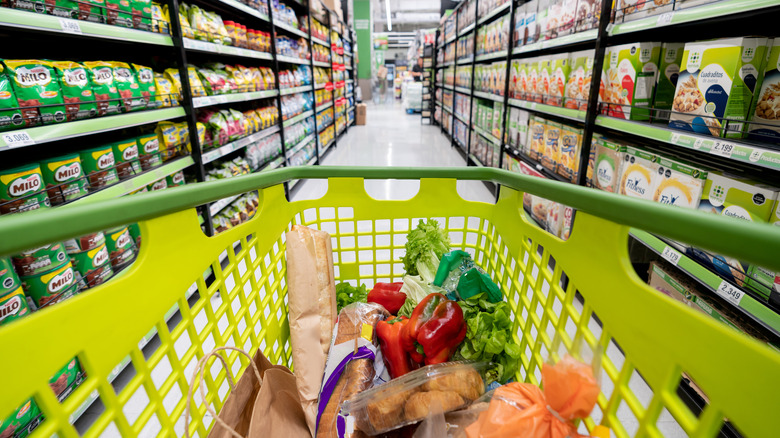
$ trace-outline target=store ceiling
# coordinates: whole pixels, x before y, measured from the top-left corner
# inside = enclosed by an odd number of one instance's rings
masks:
[[[388,30],[387,23],[387,10],[386,1],[390,1],[390,11],[391,15],[392,31],[401,32],[432,28],[438,26],[440,16],[441,0],[372,0],[372,6],[374,26],[374,32],[385,32]]]

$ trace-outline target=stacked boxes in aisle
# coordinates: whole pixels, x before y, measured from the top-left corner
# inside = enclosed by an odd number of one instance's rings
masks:
[[[550,40],[563,36],[586,31],[597,27],[600,18],[601,6],[601,0],[531,0],[517,7],[515,14],[515,21],[513,25],[514,41],[516,47],[533,44],[541,40]]]
[[[594,50],[587,50],[578,52],[557,54],[550,56],[519,59],[513,60],[510,72],[509,98],[547,104],[554,106],[583,110],[587,109],[587,100],[590,89],[594,54]]]

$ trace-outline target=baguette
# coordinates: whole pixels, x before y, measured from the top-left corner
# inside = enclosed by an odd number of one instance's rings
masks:
[[[343,372],[339,377],[332,393],[327,400],[320,399],[320,403],[327,402],[319,419],[316,436],[318,438],[338,438],[337,418],[342,403],[371,386],[375,376],[374,363],[373,359],[352,359],[346,365]],[[357,340],[366,334],[364,326],[375,327],[376,323],[390,315],[381,305],[373,304],[356,303],[343,308],[339,315],[336,335],[333,346],[349,346],[351,351],[357,350]],[[341,357],[330,356],[328,362],[341,362]],[[357,430],[352,434],[352,438],[366,436]],[[371,343],[375,348],[375,343],[372,329],[371,333]],[[327,382],[330,376],[326,374],[323,382]]]
[[[288,297],[290,333],[294,371],[298,392],[310,431],[314,435],[316,429],[317,407],[317,400],[335,323],[337,318],[333,260],[330,235],[323,231],[315,230],[295,224],[286,236]]]

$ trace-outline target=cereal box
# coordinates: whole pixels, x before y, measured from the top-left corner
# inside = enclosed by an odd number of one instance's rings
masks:
[[[526,17],[527,3],[516,7],[515,14],[515,21],[513,29],[513,34],[515,48],[523,45],[525,41],[526,31]]]
[[[501,128],[502,130],[501,121],[504,119],[503,114],[503,102],[494,102],[492,111],[493,115],[492,131],[492,135],[497,138],[501,139]]]
[[[575,31],[580,32],[595,28],[598,26],[601,10],[601,0],[578,0],[575,18]]]
[[[546,120],[536,116],[531,116],[529,123],[530,146],[528,150],[528,155],[533,159],[539,161],[545,150],[545,142]]]
[[[540,5],[540,0],[531,0],[524,6],[526,7],[525,22],[525,45],[532,44],[538,41],[540,32],[539,14],[538,13]]]
[[[530,114],[526,111],[512,107],[509,112],[508,135],[508,143],[517,149],[527,153],[528,123]]]
[[[593,173],[594,177],[592,180],[594,187],[606,191],[615,193],[619,192],[619,182],[626,149],[624,145],[619,144],[602,137],[597,138],[594,136],[594,143],[591,150],[595,152]]]
[[[537,78],[535,92],[534,91],[533,101],[539,103],[544,103],[549,94],[551,75],[551,68],[552,60],[548,57],[538,57],[537,72]]]
[[[560,6],[558,13],[558,24],[557,35],[558,37],[568,35],[574,33],[575,29],[575,22],[578,0],[559,0],[558,2]]]
[[[658,161],[659,166],[658,171],[658,183],[654,190],[653,200],[659,203],[695,209],[698,207],[701,199],[703,187],[707,177],[707,172],[691,165],[663,157],[660,157]]]
[[[683,52],[684,47],[684,43],[662,43],[659,65],[659,72],[656,85],[653,107],[656,110],[653,115],[653,120],[668,122],[671,114],[672,104],[679,75]]]
[[[539,81],[539,58],[531,58],[527,60],[527,82],[524,100],[530,101],[534,101],[536,96],[537,91],[537,85]]]
[[[564,92],[565,86],[567,83],[570,72],[570,61],[568,53],[563,53],[561,54],[553,55],[550,64],[550,81],[548,89],[548,94],[545,103],[549,105],[562,106],[565,93]]]
[[[4,60],[5,69],[13,87],[15,95],[24,118],[28,126],[64,122],[66,119],[64,102],[55,70],[50,62],[41,60]]]
[[[623,162],[619,186],[620,194],[638,198],[652,200],[654,197],[654,192],[658,184],[660,176],[658,171],[660,167],[658,163],[660,157],[652,153],[630,146],[626,146],[623,156]]]
[[[587,168],[586,173],[586,187],[594,187],[593,177],[595,165],[596,154],[599,144],[603,141],[603,137],[595,132],[592,136],[591,145],[589,153],[589,159]]]
[[[562,0],[547,0],[546,12],[541,10],[544,1],[540,1],[540,7],[539,16],[540,24],[542,23],[542,39],[547,40],[552,39],[557,37],[559,27],[560,11]]]
[[[605,54],[605,58],[600,93],[601,101],[612,105],[607,105],[607,114],[614,117],[631,120],[650,120],[650,111],[641,107],[649,107],[652,101],[660,52],[660,42],[642,42],[610,47]]]
[[[648,17],[673,10],[674,0],[617,0],[617,5],[615,11],[615,22],[619,23]]]
[[[540,161],[543,166],[553,172],[555,171],[559,161],[559,144],[561,133],[561,125],[560,123],[548,120],[546,122],[546,126],[544,138],[544,151]]]
[[[670,127],[702,134],[730,138],[741,138],[756,88],[761,77],[763,66],[766,60],[767,38],[731,38],[712,41],[685,44],[680,73],[673,101],[671,117],[669,123]]]
[[[768,55],[760,91],[755,97],[750,114],[752,123],[748,127],[748,136],[752,139],[769,142],[780,143],[780,38],[776,38],[770,50],[768,50]]]
[[[556,170],[558,174],[568,179],[573,183],[577,182],[580,160],[581,144],[583,129],[562,124],[559,144],[558,165]]]
[[[573,109],[586,110],[589,95],[595,51],[593,49],[570,53],[570,72],[567,79],[564,91],[564,107]]]

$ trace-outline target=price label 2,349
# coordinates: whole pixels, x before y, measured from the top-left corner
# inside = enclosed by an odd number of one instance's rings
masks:
[[[677,266],[681,258],[681,254],[677,251],[671,247],[667,245],[664,249],[661,255],[665,259],[674,265]]]
[[[25,131],[16,131],[14,132],[2,134],[2,138],[8,148],[12,148],[33,145],[35,144],[35,140]]]
[[[716,292],[722,297],[733,303],[735,306],[739,306],[741,300],[745,293],[739,289],[735,286],[725,280],[721,282],[721,283]]]
[[[734,144],[726,142],[715,141],[715,142],[710,151],[713,154],[722,156],[728,158],[730,158],[735,148]]]

